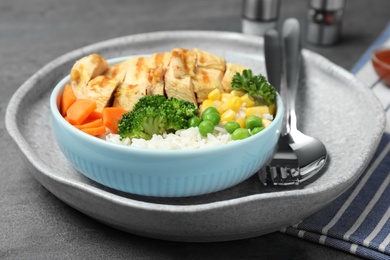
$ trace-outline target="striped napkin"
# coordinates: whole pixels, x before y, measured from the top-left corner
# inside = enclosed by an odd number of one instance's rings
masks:
[[[387,124],[386,129],[375,155],[365,171],[355,184],[328,206],[300,223],[293,226],[282,229],[281,232],[348,252],[369,259],[390,259],[390,144],[390,88],[385,86],[377,76],[370,61],[370,53],[375,47],[384,46],[390,47],[390,21],[385,30],[377,40],[361,57],[352,70],[358,78],[367,84],[378,97],[385,110],[387,118]]]

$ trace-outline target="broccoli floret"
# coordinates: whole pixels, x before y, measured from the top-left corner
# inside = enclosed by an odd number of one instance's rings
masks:
[[[184,117],[189,117],[198,116],[198,108],[192,103],[188,101],[181,100],[171,97],[166,104],[168,103],[169,105],[173,106],[174,110],[178,113],[179,113]]]
[[[153,134],[161,134],[165,131],[166,119],[165,114],[160,111],[157,107],[143,107],[128,113],[123,116],[118,125],[118,130],[121,138],[129,137],[127,138],[142,138],[147,140],[151,139]]]
[[[180,129],[184,129],[188,128],[188,121],[191,117],[198,116],[198,108],[192,103],[187,101],[181,100],[174,98],[170,98],[162,105],[162,109],[166,112],[167,117],[167,121],[166,130],[171,131],[175,131]]]
[[[133,109],[134,110],[136,110],[140,108],[151,107],[158,107],[163,104],[166,100],[165,96],[161,95],[154,95],[150,96],[146,96],[141,98],[135,105]]]
[[[146,96],[140,99],[131,112],[125,114],[119,122],[118,127],[119,134],[122,139],[127,137],[132,138],[141,138],[149,140],[153,134],[162,134],[165,132],[173,132],[180,129],[184,129],[188,128],[188,120],[192,117],[198,115],[198,108],[193,103],[173,98],[167,99],[163,96],[159,95],[154,95],[152,96]]]

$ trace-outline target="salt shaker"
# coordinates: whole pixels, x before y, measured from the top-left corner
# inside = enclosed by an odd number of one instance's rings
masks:
[[[242,32],[245,34],[249,34],[254,35],[263,36],[268,29],[275,28],[279,14],[280,0],[243,0],[242,17]]]
[[[330,45],[334,44],[340,40],[342,21],[345,3],[345,0],[309,0],[309,4],[307,18],[307,40],[310,42],[321,45]]]

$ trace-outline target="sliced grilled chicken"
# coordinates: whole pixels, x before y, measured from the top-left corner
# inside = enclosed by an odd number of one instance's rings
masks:
[[[123,83],[118,86],[114,95],[114,99],[113,106],[122,108],[128,111],[131,111],[140,98],[146,95],[146,91],[149,85],[148,76],[148,67],[149,59],[144,57],[133,57],[128,60],[127,71]]]
[[[169,66],[173,71],[175,77],[178,78],[182,78],[190,76],[190,77],[194,76],[195,72],[196,60],[196,54],[197,53],[192,50],[188,50],[179,48],[174,48],[171,53],[171,60]]]
[[[168,67],[164,77],[165,79],[165,92],[168,98],[173,97],[194,103],[196,105],[198,105],[196,99],[191,78],[195,76],[196,56],[195,51],[176,48],[172,50],[171,60]]]
[[[104,73],[105,76],[117,79],[121,84],[124,80],[128,69],[129,61],[130,60],[126,60],[122,62],[113,66],[109,67]]]
[[[147,71],[149,59],[146,57],[133,57],[128,60],[127,72],[124,79],[124,83],[133,84],[141,84],[148,83]]]
[[[221,83],[221,82],[224,72],[220,70],[216,69],[201,68],[197,68],[195,77],[193,79],[193,83],[195,94],[196,92],[197,102],[199,103],[203,102],[207,97],[210,92],[215,89],[219,89],[222,94],[223,91]]]
[[[165,94],[164,87],[164,75],[170,62],[171,58],[171,53],[167,52],[163,52],[165,53],[157,53],[153,54],[150,60],[148,72],[148,79],[150,84],[148,89],[147,90],[147,95],[163,95]]]
[[[96,102],[97,107],[95,111],[102,112],[104,107],[111,106],[113,94],[119,83],[117,79],[109,77],[102,75],[95,77],[89,81],[85,89],[84,96],[85,99],[88,99]]]
[[[248,69],[249,68],[242,66],[236,64],[228,63],[226,65],[226,70],[224,75],[222,79],[222,85],[224,92],[229,92],[232,90],[231,83],[233,77],[237,72],[241,74],[243,70]]]
[[[194,90],[197,98],[197,102],[200,103],[204,101],[207,97],[210,92],[216,88],[223,92],[222,84],[221,81],[226,68],[226,63],[224,59],[211,53],[195,48],[194,50],[197,55],[197,67],[195,71],[195,76],[193,79]]]
[[[169,98],[173,97],[191,102],[197,105],[205,100],[210,92],[216,88],[223,92],[231,92],[231,80],[237,72],[241,73],[246,67],[230,63],[226,63],[224,59],[213,54],[199,49],[188,50],[180,48],[175,48],[170,52],[156,53],[149,57],[134,57],[108,68],[107,62],[98,54],[89,55],[77,61],[71,71],[71,83],[77,98],[88,98],[96,101],[99,110],[110,104],[113,96],[113,105],[131,111],[140,98],[146,95],[165,95]]]
[[[70,81],[75,94],[78,99],[85,98],[85,93],[86,87],[89,81],[93,78],[97,76],[102,74],[103,72],[107,70],[108,66],[107,62],[105,61],[103,57],[98,54],[92,54],[82,58],[75,63],[71,70],[70,75]]]
[[[145,85],[134,85],[126,83],[121,83],[117,88],[114,94],[114,98],[113,105],[115,107],[120,107],[128,111],[132,111],[132,110],[134,106],[139,100],[141,98],[146,95],[146,89]],[[143,88],[141,87],[144,86]]]
[[[226,64],[225,59],[211,53],[195,48],[194,50],[197,56],[197,67],[200,68],[204,68],[215,69],[219,70],[223,72],[226,70]]]

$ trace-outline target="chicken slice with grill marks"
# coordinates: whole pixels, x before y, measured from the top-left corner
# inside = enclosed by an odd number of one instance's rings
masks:
[[[128,69],[129,61],[130,60],[126,60],[122,62],[117,64],[110,67],[102,74],[110,78],[114,78],[120,82],[121,84],[124,80]]]
[[[115,91],[113,105],[115,107],[120,107],[128,111],[131,111],[140,98],[146,95],[146,91],[149,85],[148,76],[147,74],[148,70],[149,58],[141,57],[132,57],[128,61],[127,71],[123,83],[120,84]]]
[[[223,90],[221,81],[225,71],[226,67],[226,63],[224,59],[211,53],[198,49],[194,49],[197,55],[197,67],[195,71],[195,76],[193,79],[194,91],[197,97],[197,102],[200,103],[204,101],[207,97],[210,92],[215,89],[219,89],[222,94]]]
[[[171,53],[169,52],[166,52],[162,53],[157,53],[153,54],[150,60],[148,72],[149,87],[147,90],[147,95],[163,95],[165,94],[164,87],[164,75],[170,62],[171,58]]]
[[[120,84],[117,88],[115,92],[114,97],[113,107],[120,107],[128,111],[132,111],[132,110],[134,106],[139,100],[141,98],[146,95],[146,88],[142,89],[144,90],[143,92],[139,85],[135,85],[126,83],[125,82]]]
[[[224,92],[231,92],[232,88],[231,86],[231,82],[233,77],[237,72],[241,74],[243,70],[248,69],[249,68],[242,66],[236,64],[228,63],[226,65],[226,71],[222,79],[222,85]]]
[[[119,84],[118,80],[114,78],[110,78],[104,75],[99,76],[95,77],[91,80],[90,80],[85,88],[85,98],[96,102],[97,107],[95,111],[102,113],[104,107],[111,106],[113,94],[115,90]]]
[[[101,74],[108,69],[108,65],[104,58],[98,54],[90,54],[92,55],[86,56],[75,62],[71,70],[70,75],[70,81],[74,92],[77,99],[81,99],[85,98],[86,92],[86,87],[89,81],[93,78]]]
[[[198,103],[202,103],[205,99],[207,99],[208,94],[215,89],[219,89],[222,94],[223,92],[221,82],[224,72],[220,70],[216,69],[198,68],[197,68],[195,77],[193,78],[193,82],[194,90],[196,94],[197,100]]]
[[[195,48],[194,50],[197,56],[197,67],[204,68],[215,69],[219,70],[223,72],[226,70],[226,63],[224,58],[218,56],[208,52]]]
[[[174,97],[175,98],[191,102],[198,106],[192,83],[192,79],[195,75],[196,55],[195,51],[176,48],[171,51],[171,60],[168,67],[164,77],[165,81],[165,92],[168,98]]]

